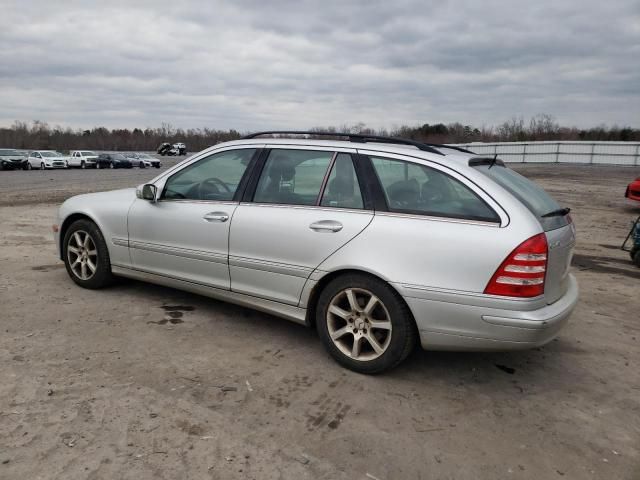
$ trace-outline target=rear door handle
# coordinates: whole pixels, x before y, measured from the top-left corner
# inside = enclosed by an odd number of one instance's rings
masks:
[[[336,221],[330,220],[323,220],[312,223],[309,228],[317,232],[336,232],[341,231],[343,227],[342,223]]]
[[[208,222],[225,222],[229,219],[229,215],[227,213],[223,212],[209,212],[203,216],[203,219]]]

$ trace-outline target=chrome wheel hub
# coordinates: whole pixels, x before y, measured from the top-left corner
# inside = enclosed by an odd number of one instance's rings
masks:
[[[69,239],[67,246],[67,254],[69,266],[74,274],[81,280],[89,280],[96,273],[98,262],[98,257],[95,243],[89,233],[82,231],[75,231]]]
[[[369,361],[380,357],[387,349],[391,341],[392,327],[390,316],[382,301],[371,292],[365,289],[355,288],[348,288],[338,293],[331,301],[327,313],[326,321],[330,337],[335,346],[344,354],[353,359],[361,361]]]

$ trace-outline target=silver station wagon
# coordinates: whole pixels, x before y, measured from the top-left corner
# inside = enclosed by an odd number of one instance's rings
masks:
[[[561,208],[547,193],[496,158],[487,158],[456,147],[426,144],[394,138],[332,133],[328,140],[311,139],[300,132],[264,132],[206,149],[135,189],[79,195],[63,202],[54,231],[60,255],[72,280],[84,288],[104,288],[116,275],[160,284],[251,307],[315,328],[327,350],[341,365],[362,373],[375,373],[391,368],[406,358],[418,341],[425,350],[505,350],[538,347],[553,339],[568,319],[578,299],[578,286],[569,271],[576,233],[567,208]]]

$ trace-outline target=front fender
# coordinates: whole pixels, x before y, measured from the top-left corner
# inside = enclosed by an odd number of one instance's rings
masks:
[[[106,242],[112,264],[130,265],[130,258],[128,248],[128,238],[127,217],[129,209],[136,199],[134,188],[107,192],[102,192],[75,196],[65,201],[61,206],[58,213],[59,234],[56,244],[61,255],[62,250],[62,242],[67,229],[76,219],[87,218],[94,222],[100,230]]]

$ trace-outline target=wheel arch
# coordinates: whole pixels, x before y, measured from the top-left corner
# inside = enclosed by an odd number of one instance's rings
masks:
[[[82,212],[76,212],[67,216],[64,220],[60,226],[59,239],[59,246],[60,257],[64,262],[63,253],[63,244],[66,233],[68,229],[75,221],[83,219],[88,220],[95,224],[100,231],[103,232],[103,230],[100,225],[96,220],[86,213]]]
[[[311,327],[315,327],[316,320],[315,315],[318,301],[321,293],[328,284],[334,279],[344,275],[353,274],[358,274],[370,277],[385,283],[396,295],[407,308],[411,315],[411,319],[417,329],[417,325],[412,310],[395,286],[388,280],[372,272],[355,268],[343,268],[327,273],[317,281],[308,296],[306,307],[306,324]]]

